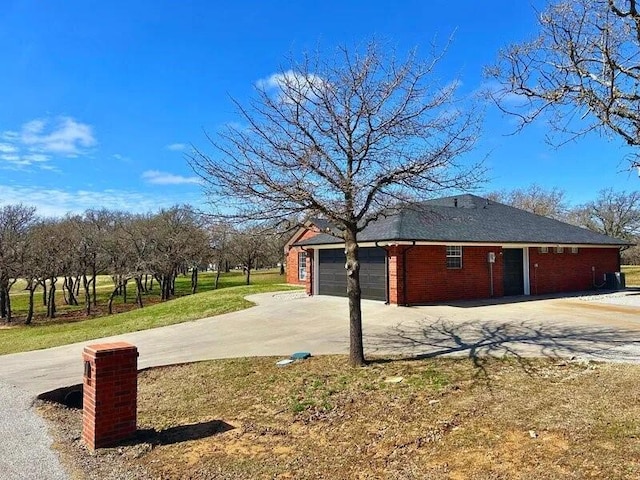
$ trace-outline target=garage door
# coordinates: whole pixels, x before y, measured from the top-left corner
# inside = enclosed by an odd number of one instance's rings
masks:
[[[360,279],[362,298],[386,301],[386,252],[379,248],[360,248],[359,252],[360,262]],[[329,250],[319,250],[319,266],[318,270],[319,294],[323,295],[346,296],[346,272],[344,267],[346,259],[343,249],[331,249]]]

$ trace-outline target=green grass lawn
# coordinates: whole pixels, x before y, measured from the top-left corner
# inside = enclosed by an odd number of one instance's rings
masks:
[[[625,274],[626,285],[630,287],[640,287],[640,265],[625,265],[627,266],[622,266],[622,270]]]
[[[108,336],[143,330],[212,316],[248,308],[254,304],[244,299],[246,295],[298,288],[279,284],[284,279],[275,272],[271,271],[257,274],[253,277],[252,286],[243,286],[244,280],[240,272],[232,272],[221,277],[218,290],[211,290],[213,283],[213,275],[206,275],[203,279],[202,290],[209,288],[209,291],[180,297],[166,302],[153,304],[145,307],[118,314],[65,323],[37,324],[30,326],[18,325],[11,328],[0,329],[0,355],[46,348]],[[210,281],[210,286],[205,284]]]

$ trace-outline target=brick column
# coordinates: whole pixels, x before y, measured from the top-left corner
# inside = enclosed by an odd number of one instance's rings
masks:
[[[87,446],[92,450],[112,446],[135,435],[137,415],[137,349],[134,345],[124,342],[87,345],[83,352],[84,369],[83,386],[83,422],[82,437]]]
[[[389,296],[388,300],[390,304],[398,305],[402,298],[403,291],[402,290],[402,255],[399,247],[393,246],[388,249],[388,268]]]

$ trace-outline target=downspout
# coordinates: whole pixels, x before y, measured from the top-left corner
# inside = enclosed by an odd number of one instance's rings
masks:
[[[410,306],[407,302],[407,278],[406,257],[406,253],[417,245],[415,239],[412,244],[408,247],[404,249],[402,254],[403,262],[402,261],[403,269],[403,302],[404,306]]]
[[[382,249],[385,253],[385,305],[389,305],[390,304],[389,297],[389,272],[388,257],[388,253],[386,248],[379,245],[377,240],[375,243],[375,247]]]

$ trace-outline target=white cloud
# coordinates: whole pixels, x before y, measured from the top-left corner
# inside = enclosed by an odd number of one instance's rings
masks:
[[[173,205],[185,203],[199,204],[203,201],[195,196],[177,195],[173,197],[166,195],[161,196],[129,191],[112,189],[100,190],[67,190],[56,188],[46,188],[23,186],[0,185],[0,206],[19,203],[36,207],[39,215],[54,217],[62,216],[68,213],[80,213],[90,209],[100,209],[119,210],[137,213],[156,211],[160,208],[166,208]]]
[[[196,184],[200,183],[200,179],[196,176],[186,177],[156,170],[150,170],[143,172],[142,177],[147,183],[158,185],[169,185],[192,184]]]
[[[187,144],[183,143],[173,143],[166,146],[167,149],[173,151],[185,151],[188,146]]]
[[[45,153],[56,154],[67,156],[76,156],[97,143],[91,126],[78,122],[70,117],[59,117],[54,120],[38,119],[25,123],[22,127],[19,138],[21,143],[34,150]]]
[[[18,151],[18,149],[12,145],[7,143],[0,143],[0,153],[4,153],[6,154],[13,153]]]
[[[26,155],[25,156],[24,154],[23,159],[32,163],[34,163],[45,162],[49,160],[49,156],[39,153],[31,153]]]
[[[7,162],[14,167],[22,167],[49,161],[54,157],[76,157],[87,153],[89,149],[97,144],[92,126],[77,121],[70,117],[57,117],[53,119],[35,119],[23,124],[18,131],[8,130],[0,133],[0,137],[3,141],[0,145],[0,160]]]
[[[282,102],[287,103],[291,103],[299,97],[298,101],[309,99],[316,96],[319,91],[327,87],[328,83],[320,77],[313,74],[303,75],[291,70],[273,74],[256,82],[256,87],[261,90],[275,93]]]

